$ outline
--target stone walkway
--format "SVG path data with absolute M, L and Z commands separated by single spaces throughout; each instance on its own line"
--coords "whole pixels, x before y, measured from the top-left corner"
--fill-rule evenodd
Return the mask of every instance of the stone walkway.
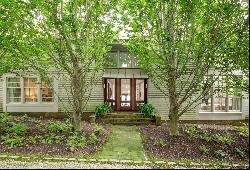
M 111 159 L 126 160 L 143 161 L 147 160 L 146 156 L 145 156 L 141 139 L 140 135 L 136 126 L 122 126 L 114 125 L 113 128 L 113 132 L 110 138 L 106 144 L 104 146 L 101 152 L 97 153 L 95 157 L 101 159 Z
M 62 162 L 41 161 L 29 162 L 25 161 L 5 160 L 0 160 L 0 169 L 151 169 L 151 167 L 147 165 L 137 165 L 117 164 L 97 163 L 76 162 L 74 161 L 65 162 L 61 161 Z

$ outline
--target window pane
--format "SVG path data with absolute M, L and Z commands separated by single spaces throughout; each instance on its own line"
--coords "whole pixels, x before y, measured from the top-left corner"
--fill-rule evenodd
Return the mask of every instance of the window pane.
M 115 79 L 107 79 L 107 99 L 110 100 L 115 100 Z
M 48 84 L 47 86 L 48 82 L 47 84 L 43 79 L 42 81 L 42 85 L 41 92 L 42 98 L 42 102 L 53 102 L 53 92 L 54 94 L 53 89 L 54 88 L 50 88 Z M 51 86 L 53 85 L 51 84 L 50 84 Z
M 37 102 L 38 100 L 38 95 L 37 80 L 36 78 L 24 78 L 24 92 L 25 102 Z
M 116 53 L 109 53 L 107 59 L 105 61 L 105 67 L 118 67 L 118 52 L 114 52 Z
M 128 107 L 132 106 L 130 105 L 131 99 L 130 84 L 130 79 L 121 79 L 121 107 Z
M 136 101 L 144 101 L 144 80 L 137 79 L 136 82 Z
M 241 101 L 239 97 L 238 98 L 234 97 L 236 98 L 229 98 L 229 111 L 240 111 L 240 105 Z
M 7 83 L 8 81 L 7 86 L 8 87 L 20 87 L 20 78 L 8 78 Z
M 128 67 L 132 67 L 132 57 L 130 53 L 124 52 L 120 52 L 119 61 L 119 67 L 127 68 Z
M 224 97 L 222 98 L 214 98 L 214 110 L 217 111 L 226 111 L 226 98 Z
M 8 102 L 21 102 L 21 88 L 8 88 L 7 90 L 7 94 Z
M 203 111 L 211 112 L 212 111 L 211 108 L 212 110 L 211 103 L 211 98 L 204 98 L 203 97 L 202 102 L 200 105 L 200 110 Z

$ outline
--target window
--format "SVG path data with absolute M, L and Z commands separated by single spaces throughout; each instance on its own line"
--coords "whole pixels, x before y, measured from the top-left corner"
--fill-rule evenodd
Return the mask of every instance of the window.
M 129 53 L 121 52 L 119 56 L 119 67 L 124 68 L 131 68 L 132 66 L 132 61 L 131 54 Z
M 38 89 L 37 78 L 24 78 L 24 92 L 25 102 L 38 102 Z
M 118 53 L 114 52 L 113 53 L 109 53 L 107 58 L 105 62 L 105 66 L 108 67 L 117 67 L 118 65 Z
M 200 109 L 202 111 L 210 112 L 212 107 L 211 98 L 212 97 L 207 96 L 203 98 L 202 101 Z
M 116 52 L 111 52 L 109 53 L 107 58 L 105 62 L 105 67 L 116 68 L 134 68 L 138 67 L 138 65 L 137 56 L 131 53 L 127 52 L 118 51 Z
M 223 80 L 223 79 L 222 75 L 219 79 L 219 81 L 215 82 L 213 87 L 211 89 L 211 93 L 203 98 L 200 105 L 200 111 L 203 112 L 240 112 L 241 110 L 241 92 L 236 88 L 232 88 L 226 89 L 226 84 Z
M 44 80 L 42 80 L 41 90 L 42 98 L 42 102 L 53 102 L 53 88 L 51 88 L 52 84 L 53 85 L 52 83 L 50 87 Z
M 19 103 L 34 103 L 49 102 L 53 102 L 54 100 L 54 96 L 53 83 L 48 86 L 45 81 L 40 79 L 41 78 L 23 77 L 25 78 L 19 77 L 21 78 L 7 78 L 7 103 L 14 103 L 12 102 Z
M 237 88 L 230 88 L 228 91 L 228 101 L 229 111 L 240 111 L 241 109 L 241 98 L 240 96 L 241 94 Z
M 20 78 L 8 78 L 7 81 L 7 101 L 8 103 L 13 102 L 21 102 L 21 93 Z

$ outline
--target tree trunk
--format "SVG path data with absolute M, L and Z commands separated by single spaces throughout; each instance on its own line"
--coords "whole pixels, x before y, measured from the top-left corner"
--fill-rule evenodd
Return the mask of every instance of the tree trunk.
M 81 114 L 74 112 L 73 115 L 73 122 L 72 123 L 74 128 L 78 131 L 80 131 L 82 127 Z
M 170 135 L 173 136 L 179 136 L 179 131 L 178 128 L 179 130 L 178 124 L 179 126 L 179 118 L 173 115 L 169 117 L 170 119 Z

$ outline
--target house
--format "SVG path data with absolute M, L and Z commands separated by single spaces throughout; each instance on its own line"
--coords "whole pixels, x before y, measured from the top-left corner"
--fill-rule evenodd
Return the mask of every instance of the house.
M 105 102 L 109 103 L 113 108 L 114 112 L 138 112 L 138 105 L 141 103 L 151 103 L 157 110 L 163 120 L 168 120 L 169 107 L 168 100 L 154 85 L 148 75 L 143 72 L 143 70 L 138 67 L 138 63 L 135 55 L 131 53 L 123 46 L 119 44 L 113 44 L 107 60 L 105 66 L 104 73 L 99 75 L 99 79 L 94 88 L 87 107 L 86 112 L 94 112 L 96 105 Z M 68 97 L 63 87 L 69 83 L 61 79 L 53 78 L 52 81 L 52 85 L 48 87 L 45 82 L 45 81 L 35 74 L 28 74 L 26 73 L 22 76 L 18 76 L 11 74 L 5 74 L 0 81 L 0 112 L 34 112 L 34 114 L 43 112 L 49 114 L 58 114 L 65 111 L 63 106 L 67 104 Z M 204 98 L 201 104 L 191 110 L 190 110 L 179 118 L 183 120 L 236 120 L 247 119 L 249 116 L 249 108 L 248 93 L 241 92 L 236 95 L 226 94 L 213 94 L 213 98 Z

